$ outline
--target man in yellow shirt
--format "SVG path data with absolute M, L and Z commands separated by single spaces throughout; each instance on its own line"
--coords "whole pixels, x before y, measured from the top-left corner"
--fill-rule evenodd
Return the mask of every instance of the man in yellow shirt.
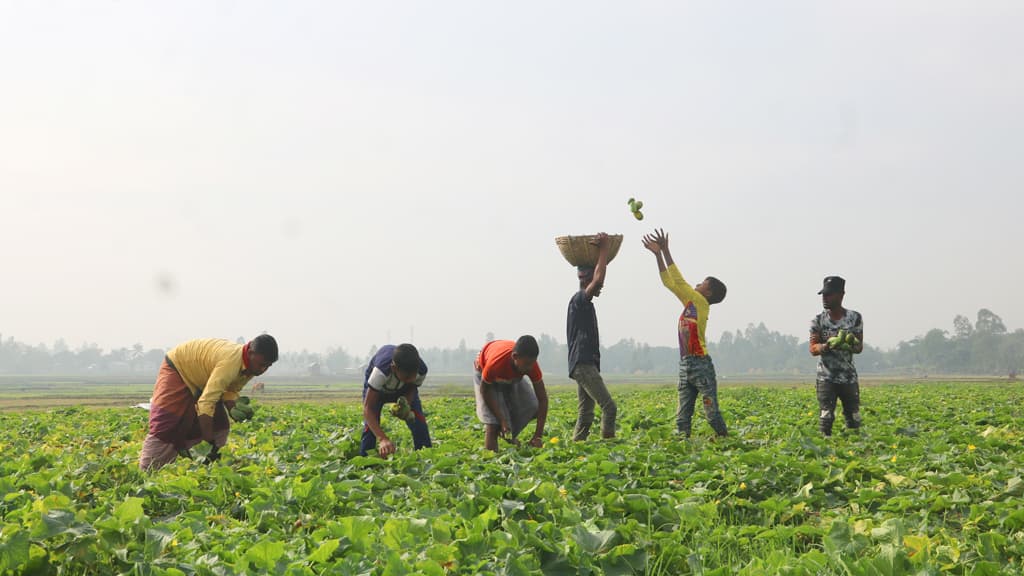
M 225 445 L 230 427 L 228 412 L 233 407 L 240 391 L 249 380 L 264 373 L 278 359 L 278 347 L 275 339 L 266 333 L 243 345 L 220 339 L 197 339 L 180 344 L 168 353 L 159 371 L 151 403 L 148 434 L 143 444 L 139 464 L 142 470 L 155 470 L 175 460 L 179 453 L 185 453 L 192 447 L 204 441 L 211 444 L 211 460 L 219 457 L 219 448 Z

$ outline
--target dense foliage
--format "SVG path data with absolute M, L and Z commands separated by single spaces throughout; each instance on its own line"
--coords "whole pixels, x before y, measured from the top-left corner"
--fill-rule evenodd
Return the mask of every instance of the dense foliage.
M 816 434 L 814 390 L 804 387 L 732 387 L 721 390 L 721 403 L 733 436 L 712 442 L 706 422 L 697 423 L 695 439 L 686 442 L 673 433 L 674 390 L 613 391 L 620 402 L 620 438 L 611 441 L 568 442 L 576 404 L 575 394 L 555 394 L 544 448 L 502 446 L 497 454 L 482 450 L 482 433 L 469 398 L 432 398 L 425 401 L 436 447 L 413 453 L 408 433 L 396 419 L 384 419 L 400 449 L 392 460 L 358 457 L 359 405 L 260 405 L 251 421 L 236 425 L 222 459 L 209 466 L 183 459 L 153 474 L 139 473 L 136 463 L 147 415 L 137 408 L 93 411 L 74 409 L 0 414 L 0 570 L 0 574 L 245 574 L 263 572 L 294 574 L 705 574 L 1021 574 L 1024 536 L 1021 390 L 1013 385 L 935 384 L 874 386 L 863 391 L 864 430 L 824 439 Z

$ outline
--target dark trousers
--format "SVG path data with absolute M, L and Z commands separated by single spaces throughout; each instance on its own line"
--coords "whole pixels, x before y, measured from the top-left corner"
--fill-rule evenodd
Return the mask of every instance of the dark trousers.
M 822 434 L 827 436 L 831 435 L 836 412 L 837 400 L 842 402 L 843 412 L 847 428 L 854 429 L 861 427 L 861 418 L 859 410 L 859 383 L 857 379 L 849 381 L 838 381 L 819 379 L 816 382 L 816 393 L 820 409 L 819 420 L 819 430 Z
M 420 399 L 417 390 L 410 405 L 415 415 L 414 421 L 405 421 L 412 434 L 415 449 L 418 450 L 424 447 L 431 447 L 432 445 L 426 420 L 424 416 Z M 364 424 L 360 447 L 360 455 L 365 456 L 376 449 L 377 439 L 364 421 Z M 395 402 L 401 396 L 405 396 L 404 392 L 392 393 L 382 393 L 379 394 L 380 401 L 374 406 L 370 406 L 380 420 L 383 404 Z M 365 404 L 367 386 L 364 384 L 363 399 Z

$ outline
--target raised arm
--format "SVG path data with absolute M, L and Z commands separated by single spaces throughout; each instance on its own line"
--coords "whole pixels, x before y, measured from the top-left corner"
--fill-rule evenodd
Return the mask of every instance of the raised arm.
M 607 259 L 609 248 L 609 238 L 606 233 L 602 232 L 597 235 L 596 241 L 598 246 L 599 252 L 598 258 L 591 281 L 585 289 L 586 294 L 588 298 L 592 298 L 603 285 L 606 275 Z
M 659 273 L 663 283 L 680 301 L 685 303 L 691 301 L 697 297 L 697 293 L 691 285 L 686 282 L 672 259 L 668 246 L 668 235 L 662 229 L 656 229 L 653 234 L 644 235 L 644 244 L 647 249 L 655 253 L 658 259 Z
M 665 260 L 665 268 L 673 266 L 674 262 L 670 252 L 668 234 L 663 231 L 663 229 L 656 229 L 653 237 L 660 247 Z
M 655 237 L 649 234 L 643 237 L 642 241 L 645 248 L 653 253 L 656 257 L 659 273 L 662 273 L 666 271 L 666 266 L 661 251 L 661 246 Z

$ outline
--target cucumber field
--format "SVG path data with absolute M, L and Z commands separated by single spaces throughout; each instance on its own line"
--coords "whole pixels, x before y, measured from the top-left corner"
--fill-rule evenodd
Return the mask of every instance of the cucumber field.
M 251 421 L 234 424 L 221 460 L 209 465 L 181 458 L 157 472 L 141 473 L 137 463 L 148 415 L 140 409 L 67 407 L 0 412 L 0 574 L 90 574 L 217 575 L 246 574 L 419 574 L 870 575 L 925 574 L 1003 575 L 1024 573 L 1024 386 L 1018 383 L 920 382 L 862 385 L 863 429 L 848 433 L 840 418 L 830 439 L 817 433 L 817 407 L 813 386 L 789 384 L 729 385 L 718 390 L 730 437 L 716 440 L 698 408 L 692 440 L 674 433 L 675 388 L 668 386 L 611 387 L 619 406 L 618 438 L 571 442 L 577 396 L 566 388 L 553 392 L 543 448 L 501 444 L 497 453 L 486 452 L 472 397 L 424 396 L 424 405 L 435 447 L 415 452 L 404 424 L 385 415 L 381 422 L 399 449 L 391 459 L 358 456 L 362 414 L 359 402 L 259 403 Z

